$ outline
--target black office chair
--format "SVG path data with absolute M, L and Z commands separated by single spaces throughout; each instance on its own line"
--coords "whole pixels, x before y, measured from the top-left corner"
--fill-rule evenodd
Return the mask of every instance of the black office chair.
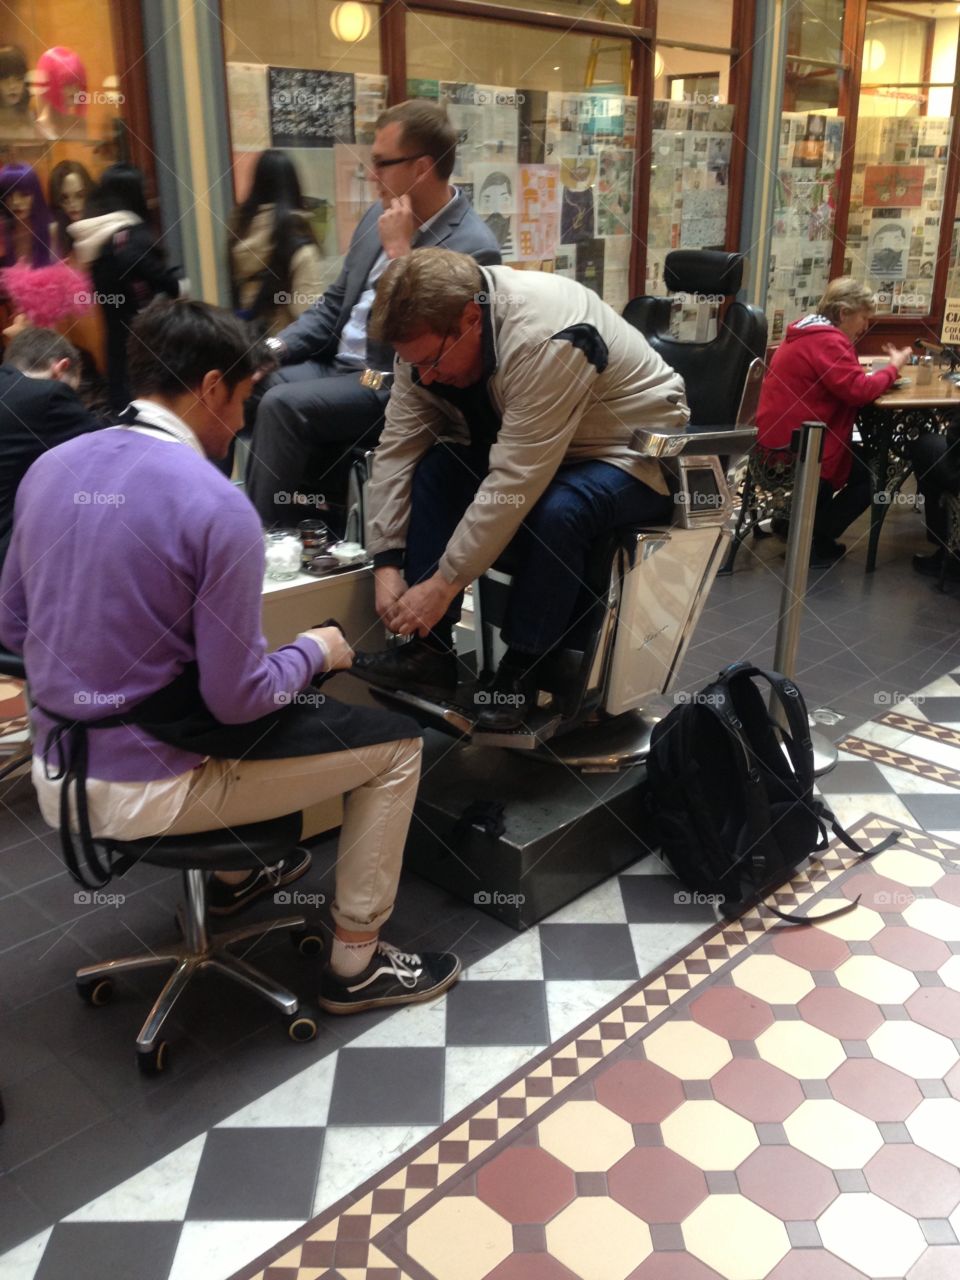
M 762 376 L 767 343 L 767 321 L 759 307 L 733 300 L 720 317 L 716 337 L 710 342 L 684 342 L 670 335 L 670 323 L 675 297 L 640 296 L 628 302 L 622 316 L 643 334 L 652 347 L 684 378 L 693 427 L 722 427 L 755 424 L 746 420 L 741 407 L 746 392 L 752 394 Z M 743 255 L 716 250 L 676 250 L 667 255 L 664 268 L 664 281 L 671 292 L 719 301 L 733 297 L 742 287 Z
M 165 1021 L 195 973 L 209 968 L 261 995 L 281 1012 L 291 1039 L 306 1042 L 316 1037 L 317 1023 L 300 1012 L 298 997 L 228 950 L 238 942 L 252 940 L 279 929 L 292 930 L 294 941 L 304 954 L 315 954 L 323 944 L 319 936 L 308 931 L 303 915 L 255 921 L 224 934 L 208 934 L 205 883 L 209 871 L 254 869 L 274 863 L 294 850 L 300 839 L 302 815 L 297 812 L 268 821 L 188 835 L 151 837 L 127 842 L 100 840 L 94 841 L 112 860 L 119 858 L 182 870 L 185 900 L 178 915 L 183 934 L 182 944 L 80 968 L 75 976 L 79 995 L 93 1006 L 105 1005 L 112 995 L 114 975 L 165 964 L 175 965 L 174 971 L 157 998 L 136 1040 L 138 1065 L 145 1075 L 158 1075 L 169 1063 L 168 1046 L 159 1036 Z

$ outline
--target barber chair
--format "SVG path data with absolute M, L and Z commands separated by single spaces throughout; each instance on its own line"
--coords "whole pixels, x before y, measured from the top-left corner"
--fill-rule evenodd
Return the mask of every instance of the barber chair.
M 26 743 L 22 746 L 18 742 L 12 749 L 11 753 L 0 769 L 0 780 L 10 776 L 29 763 L 32 757 L 32 742 L 29 740 L 29 729 Z M 23 657 L 0 647 L 0 675 L 26 682 L 26 676 Z
M 194 975 L 209 968 L 256 993 L 280 1011 L 291 1040 L 310 1041 L 317 1035 L 317 1023 L 300 1011 L 298 997 L 228 949 L 239 943 L 248 942 L 280 929 L 293 931 L 292 939 L 304 955 L 316 954 L 323 942 L 307 930 L 303 915 L 254 921 L 224 934 L 208 933 L 205 891 L 205 877 L 209 871 L 255 869 L 291 853 L 300 840 L 302 814 L 297 813 L 258 823 L 187 835 L 151 837 L 127 842 L 100 840 L 94 842 L 110 856 L 182 871 L 185 898 L 178 915 L 183 942 L 146 953 L 83 967 L 76 972 L 77 993 L 89 1004 L 100 1007 L 112 997 L 114 976 L 160 965 L 174 965 L 174 970 L 156 1000 L 136 1040 L 137 1063 L 143 1075 L 157 1075 L 169 1065 L 168 1044 L 161 1037 L 164 1024 Z

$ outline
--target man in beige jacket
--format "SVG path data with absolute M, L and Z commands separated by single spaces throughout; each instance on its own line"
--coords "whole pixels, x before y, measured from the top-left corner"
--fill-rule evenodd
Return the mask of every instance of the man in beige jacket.
M 402 688 L 439 698 L 452 696 L 458 679 L 451 639 L 464 588 L 491 566 L 510 543 L 513 578 L 503 633 L 508 648 L 478 722 L 487 729 L 515 729 L 535 700 L 539 663 L 573 627 L 587 551 L 596 538 L 622 524 L 667 522 L 673 505 L 659 464 L 630 451 L 632 434 L 641 425 L 682 426 L 689 418 L 682 380 L 631 326 L 589 289 L 561 276 L 499 267 L 482 268 L 468 255 L 434 249 L 412 253 L 390 265 L 381 279 L 371 314 L 371 333 L 397 350 L 396 376 L 368 490 L 368 549 L 374 557 L 377 611 L 392 632 L 416 637 L 405 646 L 360 657 L 354 672 L 383 687 Z

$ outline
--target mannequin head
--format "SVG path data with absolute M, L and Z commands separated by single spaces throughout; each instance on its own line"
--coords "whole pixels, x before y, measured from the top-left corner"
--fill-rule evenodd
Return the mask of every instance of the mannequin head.
M 77 54 L 71 49 L 57 46 L 48 50 L 39 58 L 37 66 L 37 89 L 42 102 L 61 115 L 85 116 L 87 109 L 87 82 L 85 69 Z
M 0 211 L 3 217 L 4 229 L 3 266 L 13 265 L 17 259 L 15 242 L 17 228 L 25 228 L 29 233 L 30 241 L 29 262 L 34 268 L 50 264 L 50 215 L 37 174 L 29 165 L 11 164 L 0 170 Z
M 94 183 L 88 171 L 79 161 L 65 160 L 56 165 L 51 172 L 49 180 L 49 202 L 52 212 L 66 223 L 77 221 L 82 217 L 89 196 L 94 187 Z
M 29 106 L 29 91 L 26 84 L 27 62 L 23 52 L 18 46 L 8 45 L 0 48 L 0 109 L 15 110 L 19 113 L 27 114 Z

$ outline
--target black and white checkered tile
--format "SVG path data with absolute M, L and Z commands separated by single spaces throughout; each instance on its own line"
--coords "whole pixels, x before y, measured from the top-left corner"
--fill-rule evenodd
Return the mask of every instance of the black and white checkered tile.
M 0 1257 L 0 1280 L 86 1280 L 87 1276 L 140 1280 L 223 1280 L 254 1256 L 339 1198 L 690 941 L 713 919 L 711 907 L 676 902 L 677 884 L 654 859 L 647 859 L 471 965 L 460 985 L 433 1004 L 398 1011 L 145 1169 Z M 869 811 L 960 840 L 960 789 L 842 749 L 836 770 L 822 779 L 822 791 L 842 823 L 850 825 Z M 895 708 L 906 719 L 897 727 L 873 721 L 851 730 L 847 736 L 960 771 L 960 747 L 911 731 L 910 720 L 960 727 L 960 672 L 938 679 Z

